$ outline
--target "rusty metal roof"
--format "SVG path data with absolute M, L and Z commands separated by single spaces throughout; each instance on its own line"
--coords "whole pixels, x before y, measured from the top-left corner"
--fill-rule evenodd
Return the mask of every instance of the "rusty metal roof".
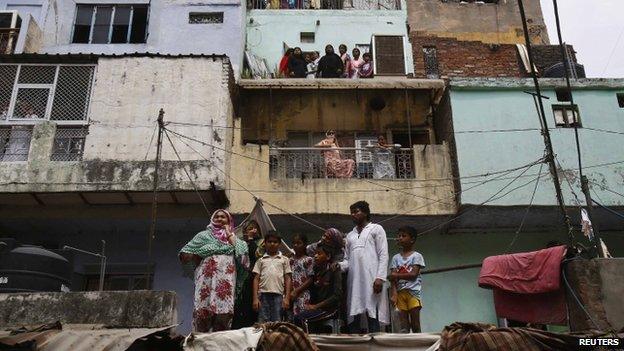
M 377 77 L 370 79 L 313 79 L 297 78 L 275 79 L 241 79 L 238 84 L 242 89 L 344 89 L 413 89 L 428 90 L 432 89 L 439 90 L 444 90 L 445 86 L 445 82 L 440 79 L 414 79 L 402 77 Z
M 84 351 L 123 351 L 130 347 L 138 339 L 154 337 L 155 340 L 165 340 L 164 335 L 168 334 L 173 326 L 158 328 L 138 328 L 112 329 L 104 328 L 100 325 L 72 325 L 68 324 L 61 326 L 59 322 L 29 330 L 8 330 L 0 331 L 0 346 L 9 346 L 16 350 L 33 350 L 42 351 L 61 350 Z

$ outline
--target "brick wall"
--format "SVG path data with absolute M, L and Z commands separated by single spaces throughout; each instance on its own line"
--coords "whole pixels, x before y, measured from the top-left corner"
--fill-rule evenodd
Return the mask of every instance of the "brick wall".
M 460 41 L 456 39 L 431 36 L 422 36 L 417 33 L 410 37 L 412 44 L 416 78 L 426 78 L 423 47 L 435 47 L 438 61 L 439 72 L 441 77 L 521 77 L 525 76 L 524 69 L 521 65 L 516 46 L 511 44 L 494 45 L 476 41 Z

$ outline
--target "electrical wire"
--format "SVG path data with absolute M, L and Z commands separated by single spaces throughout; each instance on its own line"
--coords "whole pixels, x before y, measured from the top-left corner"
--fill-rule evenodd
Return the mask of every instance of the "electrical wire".
M 486 204 L 497 200 L 502 198 L 513 192 L 530 184 L 534 181 L 539 181 L 539 178 L 537 178 L 514 188 L 510 190 L 502 195 L 496 196 L 514 182 L 515 180 L 511 181 L 504 187 L 498 191 L 491 197 L 487 200 L 455 216 L 449 220 L 445 222 L 441 223 L 418 234 L 418 236 L 424 235 L 440 228 L 445 225 L 450 223 L 464 216 L 469 213 L 473 212 L 480 208 Z M 520 178 L 518 177 L 516 180 Z
M 326 229 L 311 222 L 301 217 L 291 213 L 263 199 L 261 199 L 262 202 L 280 211 L 312 226 L 324 232 Z M 245 187 L 239 182 L 232 177 L 217 166 L 213 164 L 213 166 L 231 181 L 238 185 L 248 193 L 256 200 L 260 199 L 251 191 Z M 177 136 L 180 141 L 196 153 L 201 157 L 208 161 L 208 159 L 204 157 L 201 153 L 187 143 L 179 136 Z
M 211 213 L 206 204 L 198 189 L 198 188 L 185 167 L 181 158 L 166 129 L 165 128 L 164 133 L 172 148 L 175 154 L 182 166 L 182 168 L 184 172 L 187 176 L 194 189 L 195 192 L 199 198 L 203 207 L 205 210 L 207 215 L 210 217 Z
M 532 193 L 529 203 L 523 216 L 520 224 L 512 240 L 507 248 L 506 253 L 509 253 L 516 241 L 523 228 L 525 222 L 531 208 L 533 204 L 536 193 L 539 186 L 539 182 L 541 177 L 543 166 L 545 164 L 541 163 L 539 169 L 538 176 L 535 182 L 535 186 Z
M 604 205 L 603 205 L 595 200 L 593 199 L 592 198 L 592 202 L 605 210 L 618 217 L 622 219 L 624 219 L 624 214 L 621 213 L 611 209 Z

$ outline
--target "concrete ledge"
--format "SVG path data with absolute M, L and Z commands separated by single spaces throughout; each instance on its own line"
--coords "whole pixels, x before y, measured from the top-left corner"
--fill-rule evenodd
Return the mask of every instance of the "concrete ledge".
M 59 321 L 63 324 L 99 324 L 110 326 L 128 328 L 154 328 L 170 326 L 177 323 L 177 310 L 176 293 L 169 291 L 137 291 L 75 292 L 68 293 L 56 292 L 0 294 L 0 327 L 9 327 L 30 326 L 50 323 Z

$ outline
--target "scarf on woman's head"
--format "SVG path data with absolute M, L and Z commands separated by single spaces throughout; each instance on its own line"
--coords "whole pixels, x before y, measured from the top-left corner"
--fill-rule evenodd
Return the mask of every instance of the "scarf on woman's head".
M 234 230 L 234 223 L 233 218 L 229 212 L 223 209 L 219 209 L 214 212 L 211 217 L 210 222 L 212 222 L 208 225 L 208 229 L 212 230 L 212 234 L 220 241 L 224 243 L 228 243 L 227 233 L 226 226 L 222 226 L 222 225 L 215 222 L 215 217 L 217 213 L 222 212 L 227 216 L 228 220 L 228 224 L 227 226 L 233 234 Z
M 229 227 L 233 232 L 233 220 L 231 215 L 225 210 L 218 210 L 211 216 L 211 223 L 206 230 L 196 234 L 180 251 L 180 253 L 187 253 L 197 255 L 203 259 L 215 255 L 233 255 L 235 259 L 236 273 L 236 295 L 239 295 L 248 273 L 244 267 L 249 265 L 248 246 L 243 240 L 236 240 L 234 245 L 230 244 L 227 238 L 227 234 L 224 226 L 214 223 L 215 214 L 220 211 L 224 212 L 229 218 Z M 197 268 L 193 265 L 190 270 Z

